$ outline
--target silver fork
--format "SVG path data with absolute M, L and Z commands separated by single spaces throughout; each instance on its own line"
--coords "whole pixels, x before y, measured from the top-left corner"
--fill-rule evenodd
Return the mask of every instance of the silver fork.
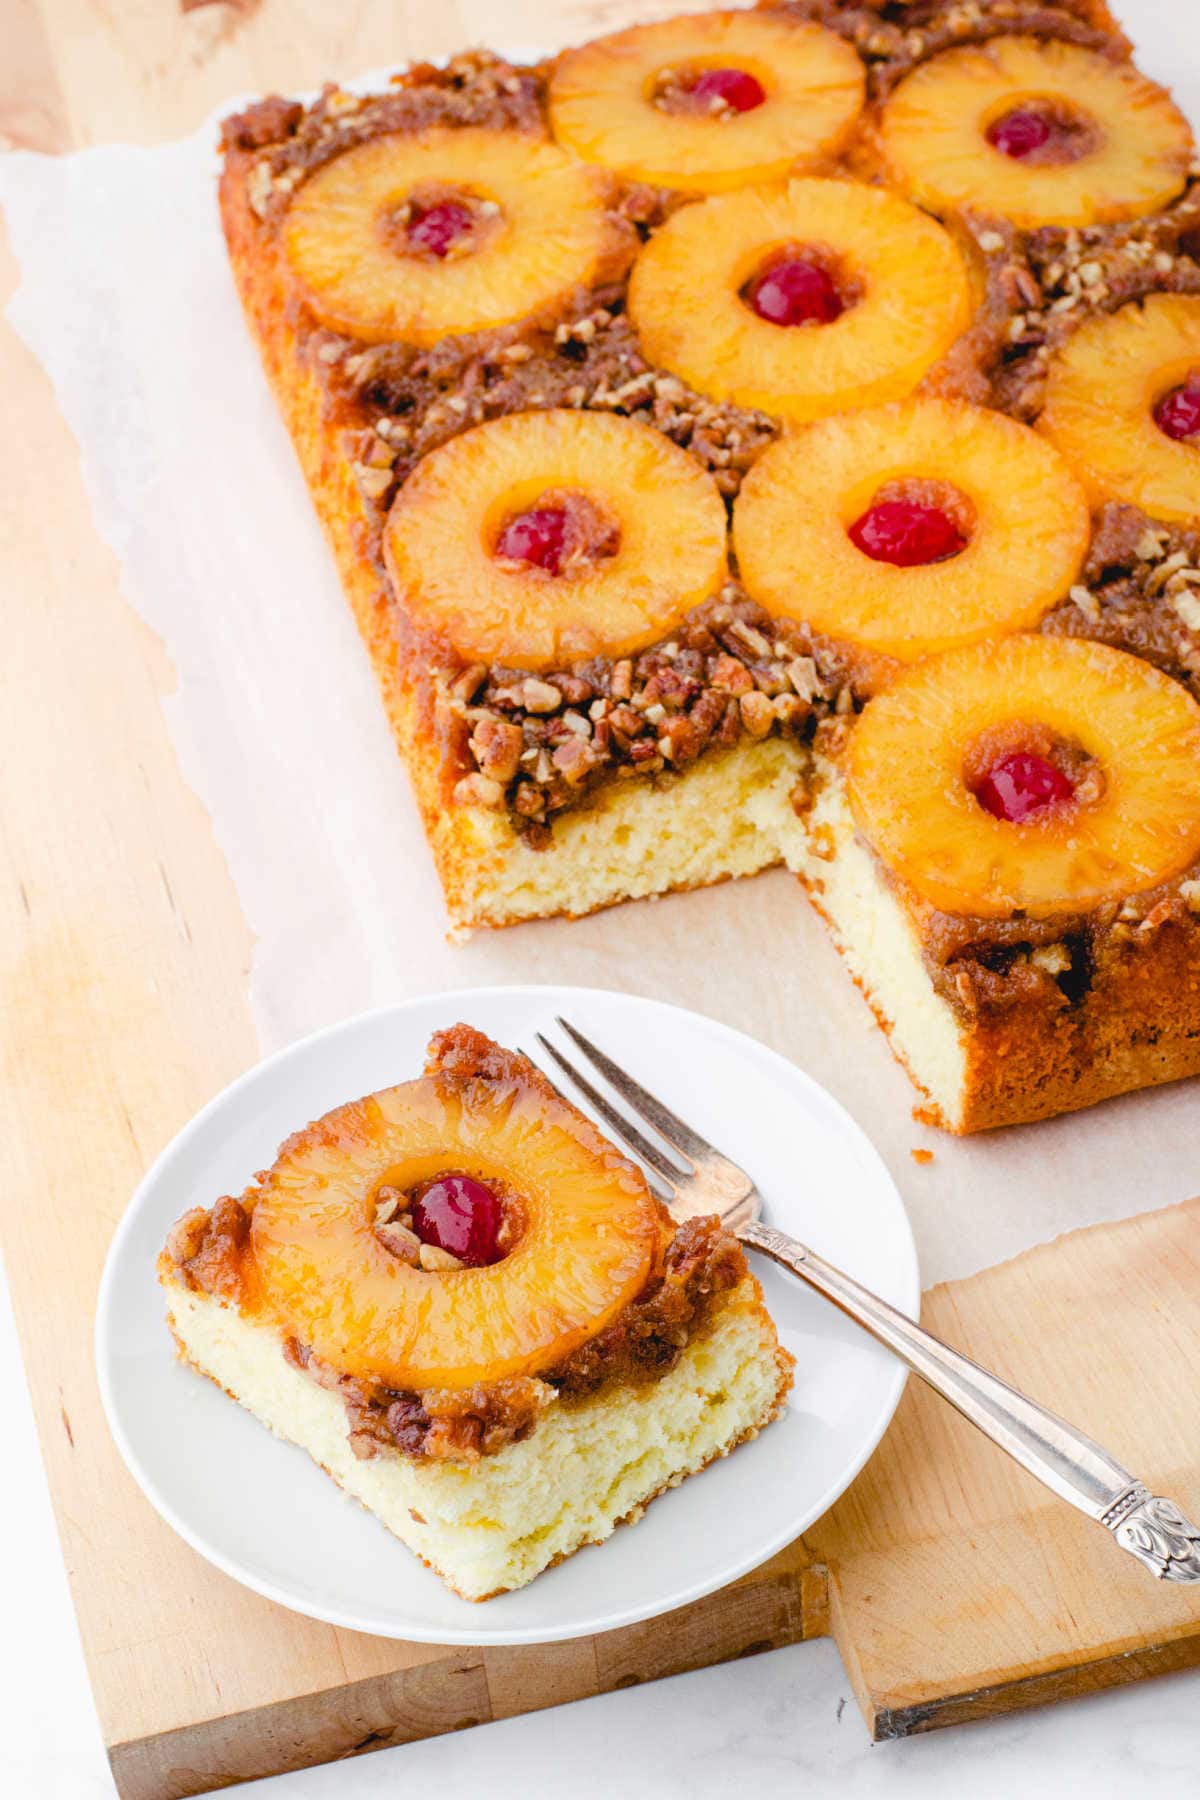
M 716 1213 L 743 1244 L 761 1252 L 818 1291 L 874 1337 L 1044 1485 L 1111 1532 L 1119 1544 L 1163 1580 L 1200 1583 L 1200 1532 L 1169 1499 L 1157 1496 L 1087 1435 L 952 1348 L 798 1241 L 760 1221 L 761 1198 L 748 1174 L 718 1151 L 561 1016 L 556 1021 L 593 1070 L 662 1143 L 654 1142 L 584 1073 L 539 1032 L 536 1041 L 646 1171 L 648 1180 L 678 1222 Z

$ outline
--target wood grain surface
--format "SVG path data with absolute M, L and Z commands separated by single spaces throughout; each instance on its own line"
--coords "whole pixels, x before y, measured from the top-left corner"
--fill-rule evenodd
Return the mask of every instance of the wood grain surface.
M 0 673 L 2 1019 L 0 1041 L 8 1114 L 0 1150 L 2 1238 L 44 1453 L 104 1734 L 123 1796 L 159 1800 L 573 1698 L 834 1629 L 873 1731 L 887 1737 L 1200 1659 L 1200 1601 L 1152 1583 L 924 1394 L 910 1391 L 885 1446 L 837 1510 L 802 1543 L 729 1590 L 668 1619 L 590 1642 L 500 1653 L 399 1645 L 313 1623 L 262 1601 L 206 1566 L 155 1517 L 124 1471 L 102 1422 L 92 1368 L 91 1326 L 96 1284 L 111 1231 L 143 1169 L 195 1109 L 257 1056 L 246 991 L 252 944 L 204 813 L 180 777 L 161 711 L 174 676 L 162 646 L 120 599 L 117 567 L 90 522 L 75 450 L 41 372 L 8 328 L 0 325 L 0 378 L 7 428 L 0 436 L 0 580 L 7 635 Z M 364 5 L 79 0 L 7 0 L 0 67 L 0 140 L 56 152 L 117 138 L 152 141 L 188 130 L 231 94 L 316 85 L 322 78 L 486 40 L 552 44 L 675 7 L 530 0 Z M 1191 1206 L 1096 1230 L 928 1296 L 928 1320 L 1072 1414 L 1185 1504 L 1200 1510 L 1200 1473 L 1186 1384 L 1176 1378 L 1200 1356 L 1199 1210 Z M 13 268 L 0 254 L 0 300 L 12 290 Z

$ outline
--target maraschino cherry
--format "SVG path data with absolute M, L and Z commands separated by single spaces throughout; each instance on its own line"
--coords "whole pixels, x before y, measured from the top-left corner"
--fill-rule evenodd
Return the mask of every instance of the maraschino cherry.
M 966 540 L 950 515 L 937 506 L 903 499 L 877 501 L 848 528 L 848 535 L 857 548 L 870 558 L 904 568 L 940 562 L 954 556 L 964 548 Z
M 975 797 L 992 816 L 1010 823 L 1022 823 L 1054 804 L 1072 798 L 1075 792 L 1072 782 L 1056 765 L 1036 753 L 1014 752 L 1001 757 L 989 770 L 975 789 Z
M 473 229 L 475 219 L 470 209 L 458 200 L 446 199 L 423 209 L 414 206 L 407 228 L 407 239 L 410 247 L 427 252 L 439 258 L 446 257 L 454 244 Z
M 782 326 L 832 323 L 845 311 L 844 303 L 832 278 L 818 263 L 795 256 L 776 263 L 754 278 L 743 293 L 747 303 L 758 316 L 770 323 Z
M 1184 384 L 1167 393 L 1154 408 L 1154 419 L 1159 429 L 1169 438 L 1176 441 L 1186 441 L 1200 433 L 1200 373 L 1191 373 Z
M 505 524 L 496 541 L 493 554 L 500 559 L 528 564 L 554 576 L 559 575 L 565 550 L 567 516 L 564 507 L 535 507 L 512 516 Z
M 1050 144 L 1051 140 L 1059 135 L 1051 118 L 1033 109 L 1017 107 L 1004 114 L 989 127 L 985 135 L 989 144 L 1014 160 L 1023 160 Z
M 422 1243 L 436 1247 L 452 1255 L 469 1267 L 485 1266 L 497 1262 L 504 1254 L 499 1241 L 504 1215 L 502 1204 L 495 1191 L 471 1176 L 451 1174 L 437 1178 L 418 1193 L 411 1205 L 413 1229 Z
M 707 102 L 716 99 L 735 112 L 742 113 L 755 109 L 765 101 L 766 93 L 759 81 L 750 72 L 735 68 L 718 68 L 704 71 L 688 90 L 690 96 Z

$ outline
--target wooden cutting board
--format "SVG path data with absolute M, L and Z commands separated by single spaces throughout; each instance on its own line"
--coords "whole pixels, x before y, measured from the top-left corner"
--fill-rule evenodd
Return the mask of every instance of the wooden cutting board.
M 72 1575 L 84 1618 L 105 1620 L 87 1644 L 104 1735 L 123 1800 L 164 1800 L 457 1729 L 832 1633 L 874 1738 L 892 1738 L 1087 1692 L 1200 1662 L 1200 1591 L 1156 1582 L 1097 1528 L 1040 1487 L 914 1380 L 879 1451 L 836 1508 L 790 1548 L 730 1588 L 673 1614 L 626 1630 L 564 1644 L 489 1651 L 402 1644 L 336 1630 L 285 1612 L 228 1582 L 173 1539 L 117 1470 L 91 1506 L 92 1554 Z M 976 1276 L 930 1290 L 921 1313 L 927 1325 L 1074 1419 L 1194 1516 L 1200 1513 L 1200 1435 L 1190 1372 L 1200 1360 L 1200 1199 L 1124 1222 L 1085 1229 Z M 126 1543 L 113 1546 L 112 1527 L 136 1533 L 139 1583 L 129 1586 Z M 90 1419 L 86 1442 L 107 1461 L 101 1424 Z M 71 1471 L 71 1505 L 80 1505 L 82 1470 Z

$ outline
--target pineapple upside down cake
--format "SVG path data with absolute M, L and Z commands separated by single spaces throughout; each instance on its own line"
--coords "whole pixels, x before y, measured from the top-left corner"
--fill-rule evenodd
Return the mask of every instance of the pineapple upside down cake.
M 424 1076 L 340 1107 L 291 1137 L 247 1192 L 187 1213 L 173 1229 L 157 1264 L 180 1356 L 279 1434 L 302 1448 L 464 1598 L 482 1600 L 523 1585 L 547 1567 L 638 1517 L 653 1498 L 755 1435 L 781 1411 L 793 1376 L 741 1247 L 712 1217 L 675 1227 L 639 1172 L 524 1059 L 461 1024 L 433 1038 Z
M 530 67 L 482 51 L 403 71 L 382 93 L 259 102 L 225 124 L 221 209 L 240 294 L 332 544 L 410 773 L 456 931 L 590 909 L 787 864 L 801 877 L 936 1122 L 958 1132 L 1042 1117 L 1200 1070 L 1200 197 L 1190 128 L 1164 90 L 1140 74 L 1103 0 L 793 0 L 630 27 Z

